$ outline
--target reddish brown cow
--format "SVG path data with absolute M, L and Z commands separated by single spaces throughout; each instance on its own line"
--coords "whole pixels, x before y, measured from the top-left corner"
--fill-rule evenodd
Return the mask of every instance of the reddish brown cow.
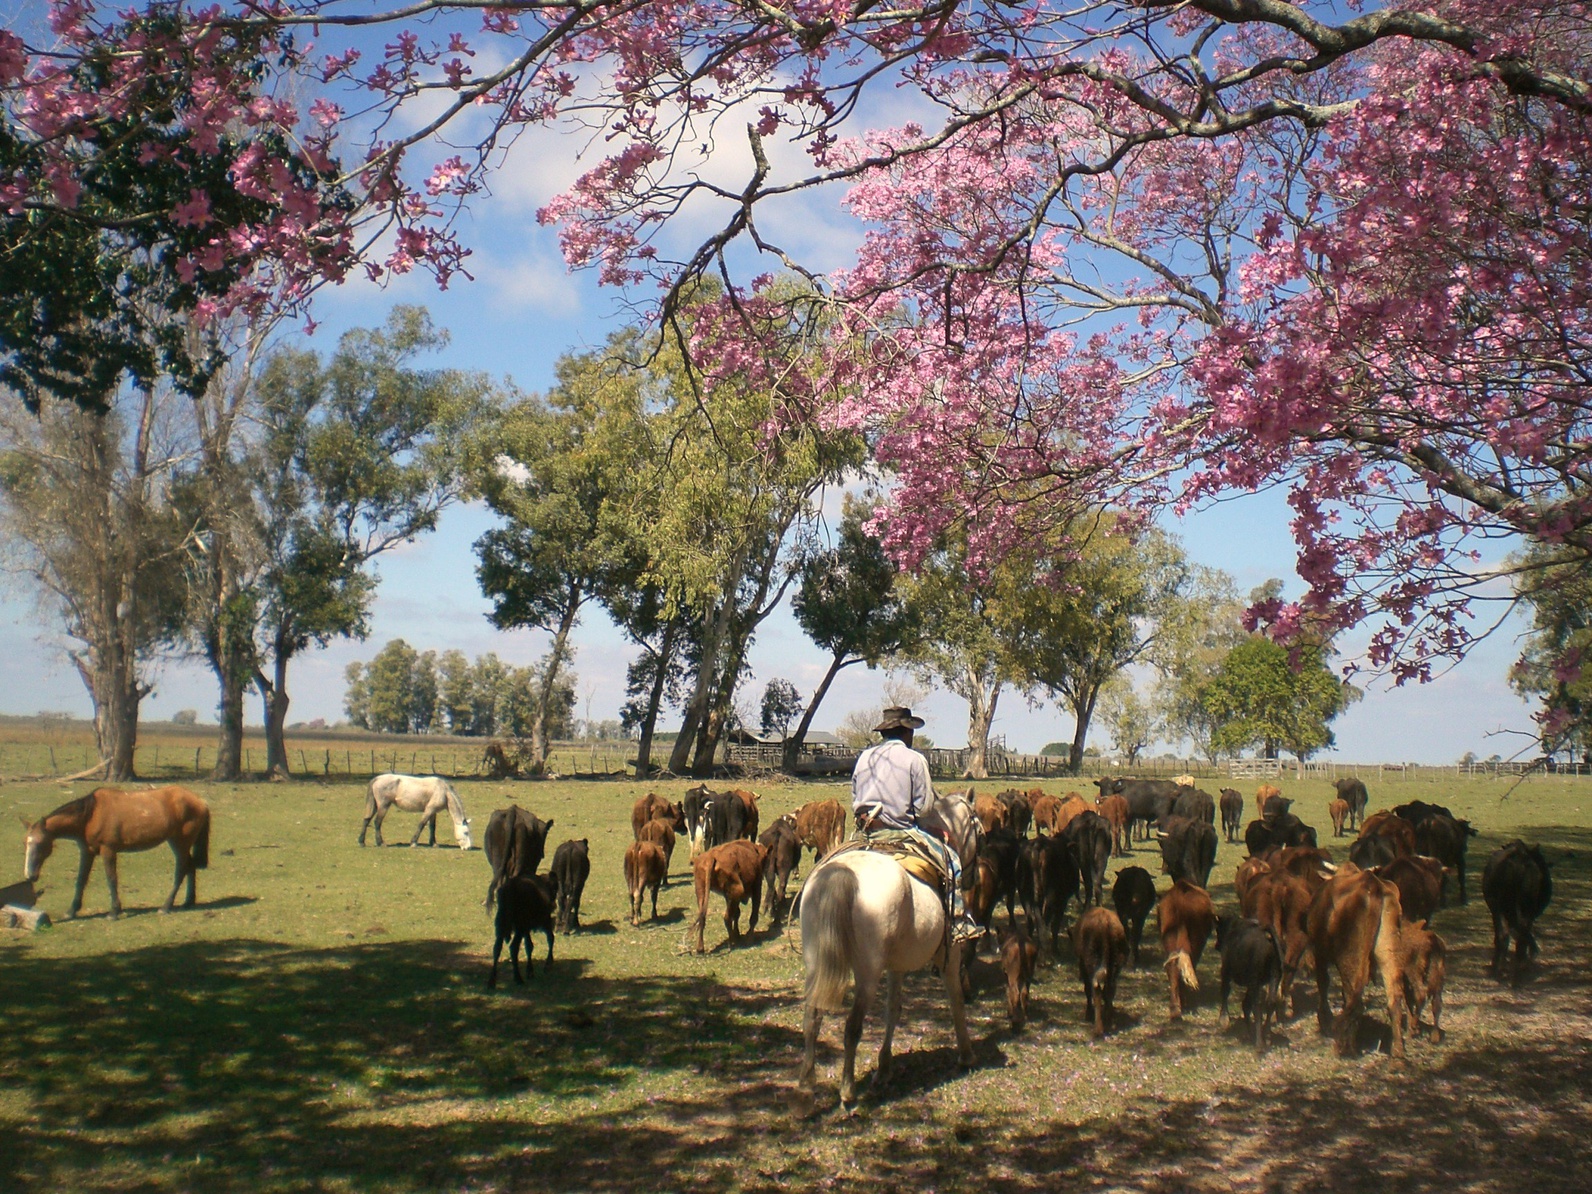
M 1350 807 L 1347 801 L 1340 798 L 1329 801 L 1328 810 L 1329 818 L 1333 826 L 1334 837 L 1343 837 L 1345 833 L 1344 826 L 1350 812 Z
M 1333 1033 L 1338 1054 L 1347 1055 L 1354 1049 L 1358 1024 L 1364 1010 L 1364 990 L 1374 973 L 1382 979 L 1388 1002 L 1392 1057 L 1404 1057 L 1402 928 L 1397 887 L 1369 872 L 1337 873 L 1316 893 L 1308 917 L 1308 929 L 1314 954 L 1318 996 L 1318 1025 L 1323 1035 Z M 1331 969 L 1336 968 L 1344 989 L 1344 1009 L 1335 1032 L 1328 995 Z
M 1008 827 L 1010 818 L 1010 811 L 1007 805 L 994 795 L 985 794 L 973 797 L 973 811 L 985 834 L 993 833 L 996 829 Z
M 1417 851 L 1415 831 L 1412 823 L 1384 809 L 1369 817 L 1362 823 L 1358 836 L 1362 839 L 1378 836 L 1389 837 L 1393 842 L 1398 855 L 1414 855 Z
M 1073 927 L 1072 937 L 1086 999 L 1085 1017 L 1093 1020 L 1095 1038 L 1103 1037 L 1114 1020 L 1114 998 L 1118 975 L 1129 954 L 1126 933 L 1116 913 L 1103 907 L 1095 907 L 1088 910 Z
M 1178 880 L 1159 902 L 1157 908 L 1158 926 L 1163 946 L 1167 954 L 1166 968 L 1170 986 L 1170 1019 L 1181 1019 L 1185 993 L 1198 990 L 1196 968 L 1216 920 L 1216 911 L 1206 890 L 1184 880 Z
M 814 850 L 816 860 L 821 860 L 845 839 L 845 810 L 838 800 L 829 799 L 805 804 L 797 811 L 795 827 L 798 840 L 804 846 Z
M 1050 832 L 1055 813 L 1062 803 L 1060 798 L 1036 790 L 1037 794 L 1030 792 L 1033 822 L 1036 832 L 1043 831 Z
M 1129 805 L 1125 797 L 1118 794 L 1115 794 L 1096 800 L 1096 809 L 1107 822 L 1111 830 L 1113 854 L 1120 857 L 1128 854 L 1126 832 L 1129 820 Z
M 698 856 L 693 865 L 698 911 L 693 927 L 696 953 L 705 953 L 705 924 L 711 891 L 717 891 L 723 896 L 726 906 L 724 921 L 731 945 L 738 944 L 741 935 L 739 926 L 740 902 L 749 900 L 751 907 L 748 931 L 755 931 L 760 910 L 762 873 L 768 850 L 764 844 L 738 839 L 719 845 Z
M 1077 792 L 1068 792 L 1061 800 L 1053 812 L 1051 820 L 1051 833 L 1061 834 L 1072 820 L 1083 812 L 1092 811 L 1090 804 Z
M 667 821 L 676 832 L 684 828 L 683 806 L 669 802 L 665 798 L 650 792 L 635 802 L 632 813 L 633 840 L 641 840 L 641 831 L 652 819 L 661 819 Z
M 1284 870 L 1274 870 L 1258 878 L 1252 890 L 1254 918 L 1274 932 L 1282 952 L 1281 997 L 1286 1008 L 1295 975 L 1309 947 L 1308 916 L 1315 892 L 1305 880 Z
M 1234 886 L 1244 918 L 1255 918 L 1254 901 L 1254 890 L 1259 879 L 1271 872 L 1272 866 L 1268 856 L 1251 856 L 1244 859 L 1236 868 Z
M 1307 846 L 1281 847 L 1264 855 L 1274 871 L 1284 871 L 1305 881 L 1313 893 L 1321 887 L 1336 869 L 1328 852 L 1323 848 Z
M 1428 922 L 1440 905 L 1445 877 L 1442 863 L 1436 859 L 1417 855 L 1399 857 L 1375 869 L 1374 873 L 1393 884 L 1399 890 L 1401 914 L 1406 921 Z
M 1440 1044 L 1444 1035 L 1440 1027 L 1442 995 L 1446 974 L 1446 946 L 1441 937 L 1428 929 L 1423 921 L 1403 924 L 1401 935 L 1405 1007 L 1414 1032 L 1419 1035 L 1425 1028 L 1420 1017 L 1421 1010 L 1429 1001 L 1432 1009 L 1431 1039 Z
M 1014 1030 L 1022 1029 L 1026 1021 L 1030 986 L 1039 951 L 1034 941 L 1019 928 L 1002 931 L 1000 955 L 1001 966 L 1005 979 L 1010 1026 Z
M 992 858 L 981 855 L 977 860 L 976 869 L 971 877 L 971 884 L 965 891 L 965 902 L 968 914 L 976 924 L 987 930 L 1000 894 L 1000 878 L 998 866 Z
M 1280 789 L 1272 785 L 1260 785 L 1256 791 L 1257 817 L 1265 819 L 1267 803 L 1275 797 L 1279 797 L 1283 794 Z
M 655 841 L 643 841 L 633 842 L 624 856 L 624 871 L 631 904 L 631 922 L 634 927 L 641 924 L 641 910 L 645 894 L 650 888 L 652 905 L 652 919 L 656 919 L 658 892 L 667 870 L 667 863 L 662 849 Z
M 664 885 L 667 886 L 667 871 L 672 862 L 672 855 L 676 842 L 676 834 L 673 825 L 663 818 L 654 818 L 642 828 L 638 840 L 644 842 L 652 842 L 658 845 L 663 853 L 665 862 Z

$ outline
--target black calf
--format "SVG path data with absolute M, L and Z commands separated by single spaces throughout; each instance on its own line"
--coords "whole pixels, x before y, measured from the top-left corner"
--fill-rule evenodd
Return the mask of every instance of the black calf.
M 1235 984 L 1245 988 L 1242 1006 L 1246 1021 L 1253 1020 L 1257 1054 L 1265 1051 L 1267 1023 L 1279 1005 L 1279 991 L 1282 968 L 1282 952 L 1272 929 L 1253 919 L 1238 919 L 1230 916 L 1217 919 L 1217 944 L 1221 953 L 1220 990 L 1220 1015 L 1224 1024 L 1228 1019 L 1228 998 L 1231 986 Z
M 492 966 L 487 987 L 494 988 L 501 950 L 505 941 L 509 941 L 512 966 L 516 983 L 522 983 L 519 967 L 520 943 L 525 943 L 527 972 L 534 978 L 533 948 L 528 935 L 538 929 L 544 932 L 547 940 L 547 964 L 551 963 L 553 956 L 554 917 L 559 891 L 556 875 L 543 876 L 517 876 L 505 878 L 498 890 Z
M 1143 867 L 1129 866 L 1119 872 L 1113 888 L 1113 903 L 1126 932 L 1131 952 L 1131 964 L 1136 969 L 1139 963 L 1139 951 L 1144 922 L 1150 909 L 1155 906 L 1157 896 L 1152 877 Z
M 590 869 L 587 839 L 564 841 L 555 852 L 550 871 L 557 884 L 557 930 L 565 935 L 580 928 L 578 922 L 581 897 Z

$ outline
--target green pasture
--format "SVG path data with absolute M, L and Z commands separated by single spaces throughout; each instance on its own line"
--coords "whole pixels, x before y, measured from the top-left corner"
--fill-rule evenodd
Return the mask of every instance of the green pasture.
M 620 867 L 638 784 L 592 781 L 458 784 L 479 838 L 491 810 L 514 800 L 555 822 L 548 844 L 585 836 L 594 862 L 579 934 L 559 938 L 551 967 L 537 938 L 535 979 L 486 991 L 491 929 L 481 906 L 489 873 L 482 851 L 457 851 L 444 815 L 437 849 L 404 849 L 416 818 L 396 811 L 387 820 L 388 849 L 357 847 L 364 783 L 336 778 L 285 784 L 195 785 L 214 810 L 210 870 L 200 873 L 198 910 L 158 915 L 172 873 L 169 850 L 126 857 L 121 869 L 124 918 L 109 922 L 104 877 L 96 866 L 81 919 L 31 934 L 0 930 L 0 1190 L 124 1191 L 995 1190 L 1584 1190 L 1592 1149 L 1592 982 L 1584 961 L 1592 909 L 1592 779 L 1392 781 L 1371 785 L 1372 809 L 1422 796 L 1474 821 L 1472 903 L 1441 910 L 1434 925 L 1451 945 L 1444 1044 L 1416 1041 L 1402 1066 L 1376 1055 L 1338 1060 L 1315 1032 L 1310 981 L 1303 981 L 1305 1015 L 1283 1026 L 1270 1053 L 1257 1060 L 1238 1029 L 1217 1028 L 1215 951 L 1200 964 L 1201 1001 L 1183 1026 L 1168 1025 L 1159 944 L 1121 984 L 1119 1033 L 1092 1044 L 1070 955 L 1036 979 L 1030 1028 L 1010 1033 L 993 969 L 980 961 L 971 1019 L 979 1065 L 959 1071 L 941 986 L 931 974 L 909 982 L 894 1084 L 847 1119 L 833 1110 L 839 1020 L 826 1022 L 817 1105 L 797 1096 L 800 958 L 787 934 L 760 927 L 742 948 L 726 949 L 717 900 L 708 921 L 706 957 L 683 953 L 693 902 L 682 843 L 655 924 L 631 928 Z M 1543 844 L 1554 866 L 1555 900 L 1539 929 L 1544 956 L 1526 985 L 1511 991 L 1482 974 L 1491 939 L 1478 882 L 1487 853 L 1514 835 Z M 0 788 L 0 819 L 13 826 L 0 886 L 19 877 L 21 831 L 11 813 L 33 817 L 86 790 L 84 784 L 8 783 Z M 846 789 L 839 784 L 781 783 L 761 787 L 763 820 Z M 69 901 L 77 851 L 69 842 L 45 866 L 41 906 L 60 916 Z M 1326 829 L 1327 783 L 1282 784 L 1306 820 Z M 1223 843 L 1212 883 L 1219 906 L 1232 907 L 1231 874 L 1244 849 Z M 859 1072 L 872 1072 L 878 1021 L 865 1034 Z M 1129 862 L 1160 868 L 1143 843 Z

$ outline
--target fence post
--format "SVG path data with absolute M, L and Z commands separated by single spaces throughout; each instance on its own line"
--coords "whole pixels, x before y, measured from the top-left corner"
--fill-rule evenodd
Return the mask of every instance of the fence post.
M 194 775 L 197 777 L 200 773 L 200 750 L 203 748 L 196 748 L 194 752 Z
M 325 758 L 323 771 L 323 775 L 329 776 L 331 755 L 329 748 L 326 748 L 325 753 Z

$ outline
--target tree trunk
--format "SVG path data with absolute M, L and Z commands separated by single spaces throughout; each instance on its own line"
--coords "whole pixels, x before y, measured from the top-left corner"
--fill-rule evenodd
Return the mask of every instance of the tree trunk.
M 286 674 L 292 651 L 284 646 L 285 638 L 279 633 L 274 653 L 273 679 L 268 679 L 263 672 L 256 670 L 254 679 L 263 702 L 267 751 L 266 776 L 273 779 L 285 779 L 291 775 L 285 743 L 285 726 L 290 699 L 285 686 Z
M 988 736 L 993 720 L 1000 691 L 1003 685 L 1001 681 L 996 680 L 986 699 L 981 681 L 975 676 L 968 688 L 969 698 L 968 761 L 963 778 L 980 779 L 988 778 L 987 765 Z
M 651 755 L 652 741 L 663 694 L 667 683 L 668 670 L 672 657 L 677 626 L 677 621 L 670 621 L 665 628 L 664 637 L 658 652 L 656 673 L 641 731 L 636 760 L 636 778 L 642 778 L 652 773 Z
M 1087 699 L 1074 707 L 1076 723 L 1074 735 L 1070 750 L 1069 761 L 1069 773 L 1076 776 L 1081 773 L 1088 730 L 1098 697 L 1099 687 L 1089 690 Z M 1129 763 L 1138 754 L 1136 750 L 1130 753 Z
M 218 679 L 220 697 L 218 707 L 219 728 L 217 750 L 217 762 L 211 778 L 217 781 L 232 781 L 238 779 L 241 773 L 244 730 L 244 711 L 247 682 L 226 660 L 216 662 L 213 667 Z
M 124 782 L 134 779 L 139 706 L 149 689 L 138 681 L 134 661 L 123 652 L 119 643 L 108 644 L 104 654 L 110 657 L 102 663 L 74 656 L 73 660 L 93 702 L 96 746 L 107 783 Z
M 692 750 L 700 731 L 706 724 L 714 684 L 717 678 L 717 662 L 723 637 L 724 611 L 722 607 L 705 620 L 700 646 L 693 692 L 685 710 L 681 729 L 670 755 L 669 770 L 677 775 L 684 775 L 692 765 Z
M 835 654 L 825 676 L 814 693 L 794 734 L 784 741 L 782 751 L 782 768 L 786 773 L 794 772 L 800 752 L 818 709 L 838 672 L 847 666 L 862 661 L 860 657 L 846 658 L 846 653 L 842 651 Z
M 577 616 L 583 595 L 578 584 L 572 584 L 569 596 L 555 634 L 532 715 L 531 734 L 531 756 L 527 770 L 531 775 L 541 775 L 545 772 L 548 752 L 547 715 L 555 688 L 556 677 L 568 647 L 568 638 Z

